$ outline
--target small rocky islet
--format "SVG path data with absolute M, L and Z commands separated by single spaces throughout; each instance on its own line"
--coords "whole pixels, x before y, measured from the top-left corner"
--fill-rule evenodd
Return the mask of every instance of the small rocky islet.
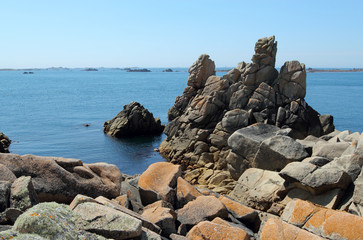
M 166 127 L 140 104 L 132 101 L 113 119 L 105 122 L 104 133 L 114 137 L 129 137 L 135 135 L 160 134 L 163 130 L 167 136 L 158 150 L 169 161 L 152 164 L 142 175 L 130 176 L 124 174 L 114 165 L 106 163 L 87 164 L 78 159 L 13 154 L 8 151 L 11 141 L 0 132 L 0 225 L 0 239 L 250 239 L 363 239 L 363 133 L 335 130 L 332 116 L 319 114 L 305 102 L 306 86 L 306 76 L 305 65 L 295 61 L 286 62 L 279 72 L 274 68 L 278 44 L 273 37 L 259 39 L 255 46 L 255 54 L 252 58 L 252 63 L 241 63 L 222 77 L 215 76 L 215 65 L 208 55 L 201 55 L 189 70 L 188 85 L 169 111 L 169 122 Z

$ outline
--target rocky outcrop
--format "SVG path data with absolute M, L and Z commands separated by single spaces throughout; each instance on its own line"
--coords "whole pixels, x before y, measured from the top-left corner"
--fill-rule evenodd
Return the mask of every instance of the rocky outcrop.
M 255 53 L 252 58 L 252 63 L 240 62 L 238 66 L 221 77 L 215 76 L 214 62 L 210 60 L 208 55 L 201 55 L 189 70 L 188 85 L 181 96 L 177 97 L 174 105 L 170 109 L 168 115 L 170 121 L 163 132 L 168 136 L 159 147 L 160 153 L 171 162 L 181 164 L 186 172 L 205 167 L 214 171 L 208 178 L 212 179 L 220 171 L 229 171 L 228 179 L 238 179 L 245 170 L 251 167 L 255 167 L 270 170 L 280 170 L 289 163 L 295 161 L 300 161 L 308 156 L 307 150 L 294 140 L 303 139 L 309 135 L 319 137 L 334 130 L 332 117 L 328 115 L 320 115 L 303 100 L 306 94 L 306 76 L 305 65 L 295 61 L 289 61 L 284 64 L 279 73 L 275 68 L 275 62 L 277 50 L 277 43 L 274 37 L 259 39 L 255 46 Z M 265 130 L 268 135 L 246 137 L 251 140 L 244 142 L 239 141 L 238 130 L 256 124 L 267 124 L 274 129 Z M 208 179 L 201 179 L 205 171 L 200 171 L 195 178 L 195 183 L 202 185 L 209 185 Z M 266 155 L 275 156 L 270 161 L 266 161 Z M 270 140 L 266 139 L 276 135 L 282 135 Z M 285 146 L 291 146 L 284 153 Z
M 161 122 L 159 118 L 154 119 L 153 114 L 146 109 L 139 103 L 135 102 L 131 102 L 130 104 L 124 106 L 123 110 L 112 119 L 104 123 L 103 131 L 110 136 L 119 138 L 126 137 L 136 136 L 153 135 L 161 134 L 164 128 L 164 125 L 161 125 Z
M 111 198 L 116 197 L 120 195 L 120 187 L 123 177 L 118 168 L 114 165 L 105 163 L 85 164 L 80 160 L 76 159 L 71 159 L 52 157 L 43 157 L 31 155 L 20 156 L 15 154 L 8 154 L 0 153 L 0 163 L 12 172 L 16 177 L 27 176 L 32 176 L 32 183 L 40 201 L 54 201 L 62 203 L 69 203 L 78 194 L 82 194 L 94 197 L 102 195 Z
M 1 132 L 0 133 L 0 153 L 9 153 L 9 147 L 11 143 L 11 141 L 6 135 Z
M 32 177 L 22 176 L 15 180 L 12 188 L 8 181 L 0 181 L 0 201 L 1 205 L 0 224 L 9 224 L 4 227 L 0 226 L 0 239 L 89 239 L 93 240 L 118 239 L 252 239 L 362 239 L 363 218 L 358 215 L 361 199 L 360 184 L 362 174 L 355 178 L 354 183 L 357 187 L 340 203 L 336 196 L 343 191 L 349 192 L 349 187 L 344 189 L 336 188 L 317 195 L 309 192 L 308 200 L 325 202 L 329 199 L 340 204 L 321 206 L 296 198 L 305 198 L 303 184 L 304 174 L 316 171 L 324 166 L 311 166 L 312 163 L 295 161 L 289 164 L 280 172 L 251 168 L 243 173 L 235 188 L 229 196 L 193 186 L 180 176 L 180 166 L 169 163 L 154 163 L 142 176 L 129 178 L 122 182 L 122 193 L 109 199 L 103 196 L 94 197 L 78 194 L 69 205 L 50 203 L 31 203 L 31 195 L 38 195 L 31 187 Z M 178 193 L 172 198 L 164 198 L 169 201 L 157 199 L 169 192 Z M 13 201 L 12 194 L 17 197 L 17 202 L 25 203 L 11 206 L 7 199 Z M 132 199 L 139 205 L 128 204 L 129 208 L 119 204 Z M 156 198 L 152 198 L 149 194 L 144 194 L 146 190 L 155 193 Z M 360 152 L 359 141 L 354 151 L 357 156 Z M 346 211 L 333 210 L 343 205 Z M 355 175 L 347 175 L 351 181 Z M 344 139 L 350 139 L 351 133 Z M 16 209 L 20 206 L 24 211 Z M 63 167 L 66 160 L 62 159 Z M 347 171 L 352 168 L 343 168 Z

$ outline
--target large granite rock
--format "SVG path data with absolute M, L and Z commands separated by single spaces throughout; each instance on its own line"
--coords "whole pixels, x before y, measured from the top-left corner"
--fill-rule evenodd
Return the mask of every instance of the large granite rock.
M 28 210 L 17 219 L 12 229 L 17 232 L 22 233 L 36 234 L 47 239 L 67 239 L 74 240 L 78 239 L 77 236 L 77 230 L 75 224 L 75 217 L 71 210 L 68 206 L 55 203 L 41 203 Z
M 212 196 L 198 196 L 195 200 L 191 201 L 182 208 L 178 210 L 177 214 L 177 218 L 180 223 L 187 225 L 195 225 L 202 221 L 207 220 L 212 220 L 217 217 L 226 218 L 228 214 L 226 207 L 216 197 Z
M 73 210 L 74 214 L 77 216 L 76 223 L 78 228 L 94 233 L 101 235 L 107 238 L 118 239 L 127 239 L 137 237 L 141 235 L 142 229 L 142 221 L 131 216 L 106 206 L 101 205 L 96 203 L 86 202 L 77 205 Z
M 208 56 L 202 55 L 191 68 L 188 84 L 181 96 L 177 97 L 174 105 L 169 109 L 169 123 L 163 132 L 168 136 L 161 144 L 159 149 L 161 154 L 173 163 L 181 164 L 184 170 L 191 171 L 195 168 L 208 166 L 217 170 L 228 170 L 235 181 L 248 168 L 252 166 L 250 159 L 256 152 L 259 146 L 252 137 L 252 141 L 243 153 L 238 156 L 233 155 L 230 150 L 236 147 L 232 145 L 245 144 L 237 141 L 228 141 L 229 137 L 237 130 L 258 123 L 264 123 L 284 129 L 291 129 L 288 135 L 293 138 L 302 139 L 309 135 L 319 137 L 323 134 L 327 134 L 334 130 L 332 119 L 328 116 L 320 117 L 319 113 L 309 106 L 304 99 L 306 92 L 306 76 L 305 65 L 295 61 L 286 62 L 279 73 L 275 68 L 275 63 L 277 48 L 277 43 L 274 37 L 259 39 L 255 46 L 255 53 L 252 58 L 252 63 L 243 62 L 223 76 L 213 76 L 214 66 Z M 273 169 L 279 170 L 292 160 L 289 160 Z M 266 137 L 262 137 L 258 142 L 264 141 Z M 201 177 L 196 176 L 196 182 Z
M 363 218 L 341 211 L 324 208 L 298 199 L 290 202 L 286 207 L 281 217 L 284 221 L 307 230 L 322 237 L 330 239 L 363 239 Z
M 229 195 L 233 199 L 256 209 L 266 211 L 269 209 L 274 202 L 278 202 L 286 193 L 285 184 L 285 180 L 279 176 L 277 172 L 270 171 L 253 168 L 250 168 L 243 173 L 239 179 L 236 186 Z
M 22 211 L 24 211 L 29 208 L 39 203 L 38 197 L 34 189 L 32 181 L 30 176 L 22 176 L 13 182 L 10 193 L 10 205 L 12 208 L 16 208 Z
M 83 164 L 81 160 L 52 157 L 43 157 L 31 155 L 20 156 L 15 154 L 8 154 L 0 153 L 0 162 L 10 170 L 17 176 L 32 176 L 32 183 L 40 201 L 55 201 L 61 203 L 70 203 L 77 194 L 84 194 L 92 197 L 96 197 L 101 195 L 112 199 L 120 195 L 120 187 L 123 177 L 119 169 L 114 165 L 105 163 Z
M 104 123 L 103 131 L 107 134 L 114 137 L 120 138 L 125 137 L 161 134 L 164 128 L 159 118 L 154 119 L 153 114 L 146 109 L 139 103 L 135 102 L 131 102 L 130 104 L 124 106 L 123 110 L 112 119 Z
M 141 190 L 141 197 L 144 198 L 144 203 L 151 203 L 159 199 L 164 200 L 172 204 L 174 204 L 176 193 L 177 180 L 181 175 L 181 168 L 180 166 L 165 162 L 159 162 L 150 165 L 146 171 L 140 176 L 138 183 Z M 151 196 L 150 199 L 145 199 L 149 197 L 147 196 Z M 153 199 L 152 196 L 158 197 Z M 156 195 L 151 194 L 154 192 Z
M 0 133 L 0 153 L 9 153 L 9 147 L 11 143 L 11 141 L 6 135 L 1 132 Z

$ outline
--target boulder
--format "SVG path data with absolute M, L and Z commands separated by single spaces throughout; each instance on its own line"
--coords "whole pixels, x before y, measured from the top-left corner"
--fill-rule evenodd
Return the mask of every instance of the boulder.
M 125 239 L 134 238 L 140 236 L 142 231 L 142 222 L 139 220 L 124 213 L 102 205 L 95 203 L 90 202 L 86 202 L 77 205 L 73 210 L 73 212 L 77 218 L 76 223 L 78 228 L 84 230 L 101 235 L 107 238 L 120 239 Z
M 243 223 L 247 223 L 251 225 L 253 225 L 255 222 L 257 218 L 258 214 L 255 210 L 242 204 L 231 199 L 225 196 L 221 195 L 218 199 L 222 202 L 227 209 L 233 216 L 235 218 Z
M 0 173 L 1 171 L 0 181 L 7 181 L 11 183 L 13 183 L 17 178 L 12 171 L 9 170 L 5 165 L 1 164 L 0 165 Z
M 296 161 L 300 161 L 309 156 L 302 145 L 288 136 L 274 136 L 267 139 L 262 142 L 252 163 L 252 167 L 259 168 L 267 170 L 272 170 L 276 171 L 280 170 L 285 167 L 288 163 Z
M 362 217 L 363 217 L 363 172 L 362 170 L 359 176 L 355 181 L 354 184 L 355 186 L 353 196 L 353 202 L 356 206 L 354 213 Z
M 15 154 L 6 154 L 0 153 L 0 162 L 13 172 L 18 177 L 25 175 L 32 176 L 32 180 L 34 188 L 38 195 L 39 201 L 54 201 L 62 203 L 70 203 L 77 194 L 82 194 L 92 197 L 96 197 L 101 195 L 110 198 L 114 198 L 120 195 L 120 184 L 123 179 L 122 175 L 118 168 L 114 165 L 105 163 L 93 164 L 83 164 L 79 159 L 70 159 L 51 157 L 43 157 L 31 155 L 20 156 Z
M 225 113 L 221 121 L 221 126 L 224 131 L 230 133 L 232 133 L 237 130 L 241 128 L 247 127 L 249 123 L 250 115 L 252 115 L 248 111 L 240 109 L 235 109 L 229 111 Z
M 289 203 L 281 217 L 284 220 L 296 226 L 302 226 L 302 228 L 307 230 L 322 237 L 330 239 L 363 239 L 363 218 L 341 211 L 328 209 L 314 205 L 311 203 L 304 201 L 298 199 Z
M 280 240 L 301 239 L 322 240 L 324 239 L 307 231 L 277 219 L 269 219 L 264 225 L 261 233 L 260 240 L 269 240 L 273 239 Z
M 349 143 L 345 142 L 333 142 L 335 143 L 327 142 L 329 143 L 319 141 L 315 145 L 314 143 L 313 149 L 312 156 L 318 156 L 327 158 L 332 160 L 337 157 L 341 157 L 343 153 L 350 145 Z
M 363 164 L 363 156 L 360 156 L 356 154 L 352 154 L 348 155 L 344 155 L 340 157 L 336 158 L 332 161 L 323 166 L 322 169 L 328 168 L 339 169 L 347 173 L 351 178 L 353 182 L 356 180 L 361 171 Z
M 187 225 L 195 225 L 202 221 L 207 220 L 211 220 L 217 217 L 226 218 L 228 214 L 226 207 L 214 196 L 199 196 L 194 200 L 188 203 L 181 209 L 177 210 L 177 220 L 181 223 Z
M 9 201 L 10 195 L 10 191 L 11 183 L 10 183 L 6 181 L 0 181 L 0 212 L 2 212 L 10 205 Z
M 304 179 L 306 177 L 318 168 L 317 166 L 311 163 L 305 162 L 292 162 L 287 165 L 280 171 L 279 175 L 286 180 L 291 183 L 296 182 L 302 182 Z
M 11 141 L 6 135 L 1 132 L 0 133 L 0 153 L 9 153 L 9 147 L 11 143 Z
M 108 135 L 119 138 L 125 137 L 161 134 L 164 128 L 159 118 L 154 119 L 153 114 L 146 109 L 139 103 L 135 102 L 131 102 L 130 104 L 124 106 L 123 110 L 117 114 L 117 116 L 110 120 L 105 122 L 103 130 Z
M 270 171 L 253 168 L 249 168 L 242 174 L 238 181 L 236 186 L 228 196 L 233 199 L 247 205 L 248 206 L 260 210 L 267 211 L 271 207 L 272 203 L 279 201 L 286 193 L 285 184 L 285 180 L 279 176 L 277 172 Z
M 39 203 L 38 197 L 33 186 L 32 179 L 30 176 L 23 176 L 15 180 L 11 186 L 10 195 L 10 206 L 13 208 L 17 208 L 23 211 Z
M 189 202 L 192 201 L 198 197 L 203 195 L 198 191 L 198 190 L 187 181 L 180 177 L 178 177 L 177 182 L 177 192 L 176 192 L 178 207 L 182 207 Z
M 74 240 L 78 239 L 77 236 L 77 229 L 75 223 L 75 217 L 71 210 L 68 206 L 52 202 L 50 203 L 41 203 L 29 209 L 24 213 L 18 217 L 12 229 L 13 230 L 20 233 L 36 234 L 47 239 L 67 239 Z
M 287 135 L 288 132 L 284 131 L 277 127 L 272 125 L 264 124 L 255 124 L 248 127 L 243 128 L 234 132 L 228 139 L 228 144 L 234 152 L 247 159 L 252 161 L 254 158 L 258 150 L 261 143 L 265 140 L 271 137 L 278 135 Z
M 165 237 L 169 237 L 170 234 L 176 233 L 176 228 L 175 223 L 177 216 L 175 212 L 171 209 L 167 207 L 159 206 L 158 206 L 154 204 L 153 204 L 146 206 L 141 216 L 160 227 L 162 231 L 162 235 Z M 159 201 L 162 202 L 162 200 Z
M 323 114 L 325 115 L 320 115 L 319 118 L 323 131 L 323 135 L 326 135 L 334 131 L 335 129 L 335 127 L 333 121 L 333 116 L 328 114 Z
M 202 221 L 192 228 L 188 233 L 186 237 L 190 239 L 197 240 L 202 240 L 207 239 L 212 240 L 229 239 L 242 240 L 246 240 L 250 239 L 249 235 L 243 230 L 239 228 L 218 224 L 212 222 L 206 221 Z
M 174 204 L 175 193 L 175 189 L 177 184 L 177 178 L 181 176 L 182 171 L 180 165 L 175 165 L 171 163 L 165 162 L 160 162 L 151 164 L 145 172 L 143 172 L 139 179 L 138 183 L 140 188 L 147 192 L 141 192 L 142 199 L 148 192 L 155 192 L 159 195 L 161 199 Z M 158 199 L 152 199 L 148 202 L 152 203 Z

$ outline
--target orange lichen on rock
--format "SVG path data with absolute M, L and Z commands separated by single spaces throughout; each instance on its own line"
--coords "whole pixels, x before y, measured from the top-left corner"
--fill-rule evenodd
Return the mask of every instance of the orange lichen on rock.
M 319 211 L 320 208 L 316 206 L 312 203 L 307 201 L 305 201 L 298 199 L 295 203 L 294 209 L 290 218 L 289 223 L 299 226 L 301 226 L 307 221 L 310 216 Z
M 307 222 L 304 226 L 304 228 L 310 231 L 325 237 L 329 238 L 338 236 L 343 239 L 363 239 L 363 218 L 346 212 L 335 210 L 321 208 L 321 210 L 313 215 Z
M 191 229 L 188 233 L 186 237 L 190 239 L 197 240 L 203 240 L 207 239 L 212 240 L 231 239 L 236 240 L 246 240 L 250 239 L 249 235 L 243 230 L 239 228 L 214 223 L 207 221 L 203 221 L 198 224 Z
M 219 199 L 225 206 L 228 210 L 233 212 L 234 213 L 239 216 L 243 216 L 254 213 L 255 211 L 255 210 L 240 203 L 230 199 L 222 195 L 219 198 Z
M 292 240 L 290 239 L 297 240 L 307 240 L 305 239 L 314 240 L 320 240 L 324 238 L 322 238 L 309 232 L 299 228 L 295 226 L 284 222 L 278 219 L 274 219 L 270 218 L 265 224 L 262 231 L 261 235 L 260 240 Z
M 156 192 L 162 197 L 167 196 L 172 189 L 176 187 L 177 179 L 181 174 L 181 166 L 166 162 L 160 162 L 150 165 L 148 168 L 140 177 L 138 184 L 140 187 L 146 190 L 151 190 Z

